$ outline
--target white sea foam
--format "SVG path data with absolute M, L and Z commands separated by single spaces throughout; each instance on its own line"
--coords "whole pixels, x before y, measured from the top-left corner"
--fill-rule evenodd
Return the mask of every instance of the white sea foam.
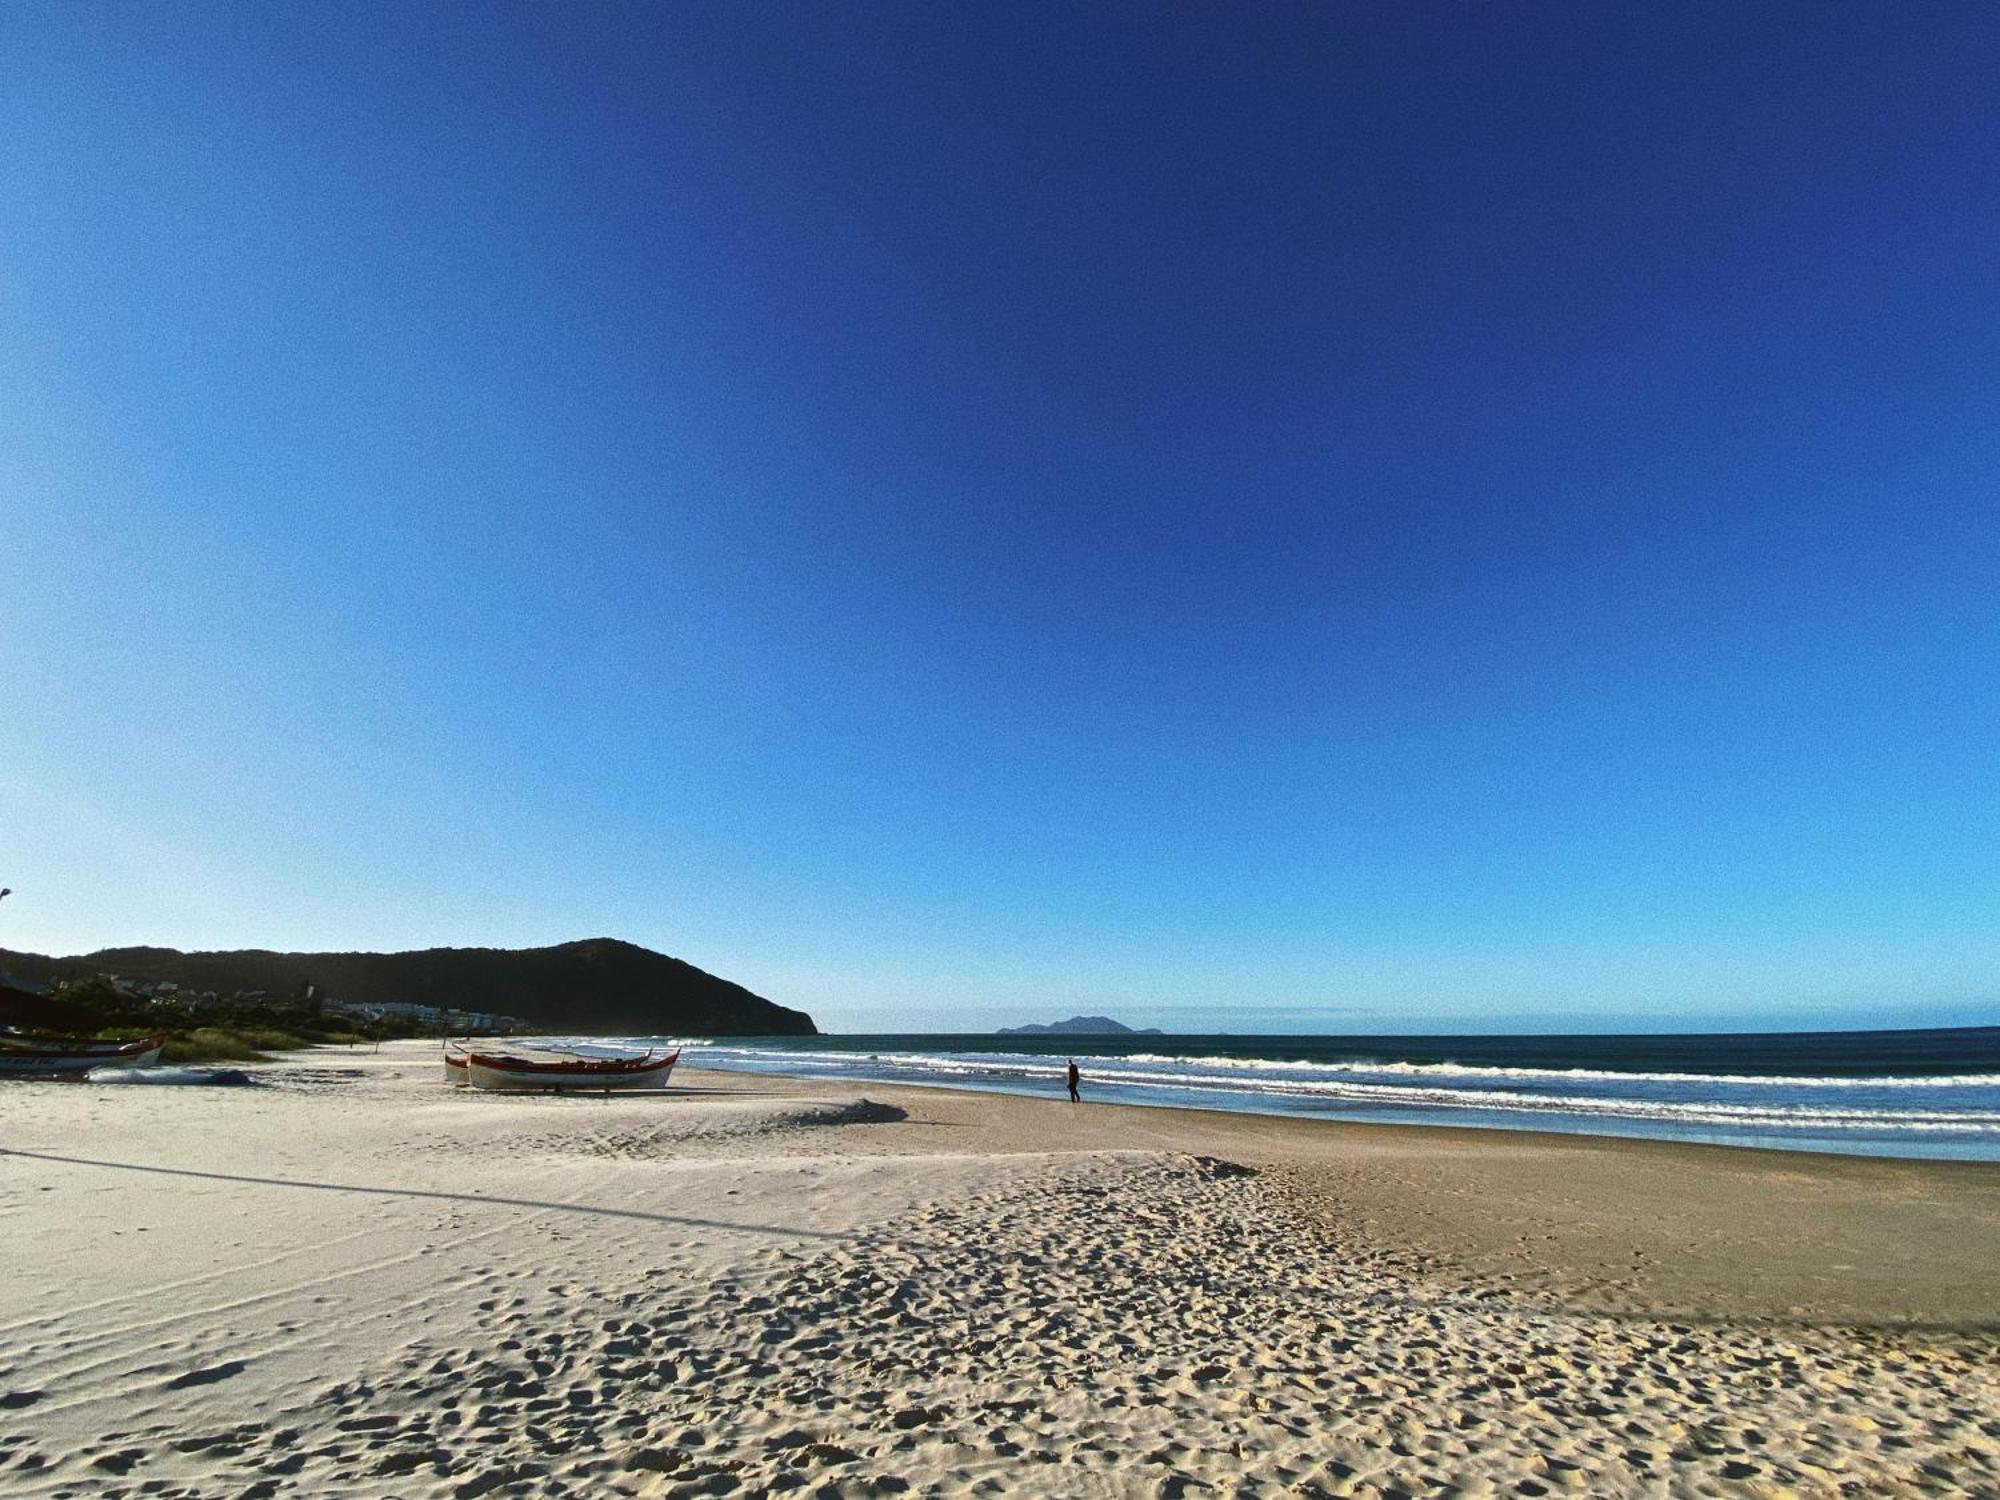
M 1741 1129 L 2000 1136 L 2000 1108 L 1913 1107 L 1942 1088 L 1983 1093 L 2000 1088 L 2000 1074 L 1865 1077 L 1769 1076 L 1496 1067 L 1443 1063 L 1308 1062 L 1142 1053 L 1086 1059 L 1092 1082 L 1153 1094 L 1213 1094 L 1390 1109 L 1634 1121 Z M 907 1080 L 998 1085 L 1058 1079 L 1068 1060 L 1041 1054 L 884 1052 L 717 1045 L 704 1060 L 818 1073 L 888 1072 Z M 1864 1102 L 1855 1090 L 1871 1090 L 1882 1102 Z
M 1306 1070 L 1444 1078 L 1467 1077 L 1583 1082 L 1660 1083 L 1732 1086 L 1773 1086 L 1807 1088 L 1913 1088 L 2000 1087 L 2000 1073 L 1941 1075 L 1757 1075 L 1624 1070 L 1532 1068 L 1477 1064 L 1350 1061 L 1292 1061 L 1228 1057 L 1130 1054 L 1118 1061 L 1251 1071 Z
M 1261 1076 L 1228 1080 L 1245 1088 L 1259 1088 L 1281 1080 L 1300 1081 L 1320 1076 L 1377 1076 L 1421 1080 L 1476 1079 L 1645 1085 L 1651 1084 L 1761 1088 L 1898 1090 L 1907 1089 L 2000 1088 L 2000 1073 L 1937 1075 L 1755 1075 L 1619 1070 L 1529 1068 L 1443 1063 L 1295 1061 L 1214 1056 L 1139 1053 L 1086 1058 L 1092 1069 L 1122 1077 L 1194 1077 L 1195 1073 L 1167 1075 L 1127 1072 L 1131 1064 Z M 877 1063 L 949 1073 L 987 1073 L 999 1068 L 1033 1074 L 1060 1074 L 1067 1061 L 1042 1054 L 873 1052 L 714 1046 L 732 1055 L 783 1060 L 789 1063 Z

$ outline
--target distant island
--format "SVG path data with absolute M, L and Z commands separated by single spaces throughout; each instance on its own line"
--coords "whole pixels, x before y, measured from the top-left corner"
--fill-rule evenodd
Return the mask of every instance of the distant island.
M 1106 1016 L 1076 1016 L 1067 1020 L 1046 1024 L 1032 1024 L 998 1030 L 997 1035 L 1162 1035 L 1158 1028 L 1134 1029 Z
M 141 982 L 148 988 L 289 999 L 310 993 L 330 1007 L 360 1007 L 414 1013 L 478 1011 L 519 1019 L 535 1029 L 605 1035 L 816 1035 L 817 1027 L 805 1012 L 788 1009 L 683 961 L 615 938 L 596 938 L 531 949 L 443 948 L 391 953 L 284 953 L 261 950 L 190 952 L 158 947 L 117 948 L 64 958 L 0 950 L 0 970 L 44 985 L 108 975 Z

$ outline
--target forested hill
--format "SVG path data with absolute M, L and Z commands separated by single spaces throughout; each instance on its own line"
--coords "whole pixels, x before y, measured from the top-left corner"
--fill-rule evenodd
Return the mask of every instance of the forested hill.
M 510 1014 L 551 1030 L 618 1035 L 812 1035 L 817 1030 L 807 1013 L 785 1008 L 681 960 L 615 939 L 592 939 L 533 949 L 442 948 L 394 953 L 280 953 L 262 950 L 185 953 L 164 947 L 115 948 L 64 958 L 0 950 L 0 971 L 42 982 L 109 971 L 130 979 L 171 981 L 185 988 L 223 992 L 260 989 L 288 998 L 313 982 L 327 1000 L 345 1003 L 407 1002 Z

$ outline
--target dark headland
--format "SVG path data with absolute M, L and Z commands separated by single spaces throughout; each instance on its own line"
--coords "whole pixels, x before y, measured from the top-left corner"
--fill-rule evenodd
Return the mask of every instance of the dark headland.
M 348 1005 L 412 1004 L 502 1013 L 547 1030 L 610 1035 L 817 1035 L 811 1016 L 785 1007 L 682 960 L 616 939 L 596 938 L 531 949 L 443 948 L 391 953 L 284 953 L 261 950 L 186 952 L 160 947 L 111 948 L 65 958 L 0 950 L 0 970 L 37 983 L 108 973 L 176 984 L 185 989 L 223 992 L 264 990 L 274 996 L 299 995 L 308 983 L 329 1000 Z

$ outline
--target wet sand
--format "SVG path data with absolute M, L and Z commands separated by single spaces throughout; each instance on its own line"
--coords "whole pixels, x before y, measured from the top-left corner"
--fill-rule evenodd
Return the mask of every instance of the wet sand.
M 0 1096 L 0 1493 L 29 1495 L 928 1494 L 2000 1494 L 2000 1170 L 1575 1138 L 1311 1122 L 685 1072 L 667 1096 L 514 1098 L 446 1091 L 429 1047 L 300 1054 L 244 1090 L 14 1083 Z

